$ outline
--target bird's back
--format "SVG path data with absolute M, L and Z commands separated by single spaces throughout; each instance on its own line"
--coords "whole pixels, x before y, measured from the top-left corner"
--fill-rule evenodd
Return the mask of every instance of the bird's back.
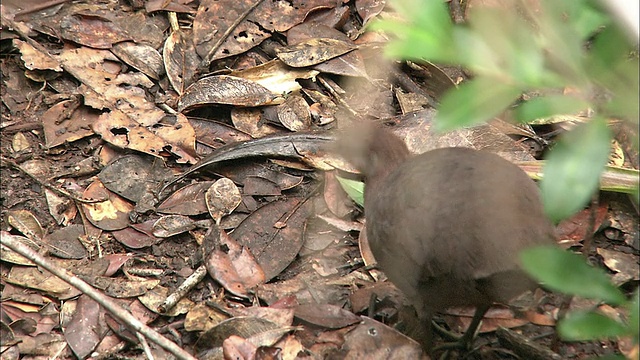
M 431 151 L 421 155 L 409 158 L 381 179 L 367 183 L 365 198 L 365 209 L 369 242 L 380 268 L 418 307 L 438 310 L 448 306 L 463 305 L 476 305 L 506 300 L 534 285 L 518 268 L 518 253 L 529 246 L 554 243 L 553 226 L 543 214 L 537 186 L 520 168 L 494 154 L 463 148 L 445 148 Z

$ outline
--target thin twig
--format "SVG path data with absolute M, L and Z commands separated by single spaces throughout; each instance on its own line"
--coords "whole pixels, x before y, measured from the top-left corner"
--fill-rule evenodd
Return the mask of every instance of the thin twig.
M 140 334 L 141 333 L 136 333 L 136 336 L 140 343 L 148 360 L 155 360 L 150 347 L 145 337 Z
M 41 186 L 46 188 L 62 196 L 67 197 L 74 201 L 81 203 L 91 204 L 105 201 L 108 199 L 87 199 L 79 198 L 68 192 L 38 178 L 34 175 L 12 160 L 1 155 L 0 160 L 3 162 L 25 174 L 36 182 Z
M 245 20 L 247 16 L 261 4 L 264 0 L 257 0 L 254 4 L 245 10 L 226 30 L 213 46 L 208 53 L 199 67 L 203 68 L 207 68 L 212 61 L 212 59 L 217 51 L 224 42 L 229 36 L 237 27 L 241 23 Z
M 205 265 L 201 265 L 170 295 L 168 296 L 162 304 L 158 306 L 158 310 L 160 313 L 164 313 L 172 308 L 194 287 L 203 279 L 204 279 L 207 273 L 206 267 Z
M 0 242 L 16 252 L 32 261 L 43 268 L 82 292 L 101 305 L 114 316 L 126 324 L 133 330 L 140 333 L 150 340 L 180 359 L 187 360 L 198 360 L 183 349 L 140 321 L 124 309 L 116 302 L 73 274 L 62 268 L 56 266 L 33 250 L 19 241 L 7 236 L 0 237 Z
M 348 103 L 344 99 L 322 75 L 317 75 L 317 79 L 320 84 L 324 86 L 338 103 L 343 106 L 345 110 L 346 110 L 354 116 L 359 116 L 358 112 L 352 109 Z

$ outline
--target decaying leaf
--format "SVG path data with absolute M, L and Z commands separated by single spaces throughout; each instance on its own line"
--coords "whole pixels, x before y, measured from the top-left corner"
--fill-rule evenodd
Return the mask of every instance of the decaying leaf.
M 143 305 L 155 313 L 159 313 L 158 308 L 165 300 L 170 293 L 168 288 L 159 285 L 150 290 L 143 295 L 138 297 L 138 298 Z M 188 312 L 195 304 L 187 298 L 182 298 L 177 304 L 161 314 L 167 316 L 177 316 Z
M 3 244 L 1 244 L 0 253 L 0 259 L 3 261 L 18 265 L 35 266 L 35 264 L 31 261 L 7 247 Z M 5 237 L 11 237 L 14 241 L 18 241 L 24 244 L 33 248 L 36 248 L 36 244 L 32 241 L 30 241 L 27 237 L 10 234 L 10 233 L 5 231 L 1 231 L 0 236 Z
M 255 317 L 236 317 L 223 321 L 213 328 L 203 333 L 196 342 L 195 347 L 199 359 L 213 359 L 215 355 L 216 351 L 221 355 L 222 351 L 221 347 L 225 339 L 233 335 L 248 339 L 256 335 L 267 333 L 273 331 L 283 330 L 278 337 L 291 330 L 291 327 L 282 327 L 267 320 Z M 275 342 L 277 339 L 271 341 Z
M 60 63 L 47 54 L 43 53 L 28 43 L 18 39 L 13 39 L 14 44 L 20 51 L 26 68 L 30 70 L 52 70 L 60 73 L 62 70 Z
M 186 232 L 192 230 L 196 228 L 196 224 L 193 220 L 186 216 L 180 215 L 168 215 L 162 217 L 156 221 L 153 225 L 153 235 L 157 237 L 164 238 L 169 237 Z
M 253 81 L 265 87 L 275 94 L 285 94 L 292 93 L 301 89 L 300 84 L 295 80 L 300 79 L 314 79 L 320 73 L 316 70 L 309 69 L 293 68 L 288 66 L 278 59 L 275 59 L 263 64 L 243 70 L 231 72 L 231 75 Z
M 123 61 L 128 64 L 144 73 L 146 75 L 158 81 L 165 72 L 162 57 L 159 52 L 149 45 L 143 44 L 137 44 L 133 42 L 127 41 L 115 44 L 111 50 L 111 51 Z
M 278 58 L 286 64 L 293 67 L 303 67 L 315 65 L 334 58 L 354 50 L 357 47 L 345 41 L 328 38 L 321 38 L 319 39 L 310 39 L 295 45 L 289 46 L 277 53 Z
M 234 182 L 227 178 L 221 178 L 212 184 L 205 194 L 205 199 L 209 213 L 218 225 L 221 218 L 226 215 L 230 214 L 240 204 L 242 200 L 240 192 Z
M 233 76 L 225 75 L 218 75 L 203 78 L 188 87 L 180 98 L 178 106 L 178 111 L 182 111 L 193 106 L 200 106 L 212 104 L 224 104 L 250 107 L 273 104 L 279 96 L 263 86 L 255 82 Z
M 261 267 L 256 261 L 253 254 L 246 248 L 227 235 L 224 230 L 220 230 L 218 243 L 215 249 L 211 253 L 206 263 L 208 273 L 232 294 L 243 297 L 247 297 L 249 290 L 259 284 L 265 282 L 265 275 Z M 217 232 L 213 231 L 214 237 Z
M 292 131 L 302 131 L 310 129 L 311 125 L 311 114 L 307 103 L 301 96 L 293 95 L 287 98 L 284 103 L 277 106 L 278 118 L 284 127 Z
M 7 223 L 20 232 L 28 238 L 33 241 L 40 241 L 44 236 L 45 232 L 42 226 L 37 218 L 30 211 L 26 210 L 15 210 L 7 212 Z
M 161 158 L 173 155 L 178 156 L 177 162 L 184 163 L 195 163 L 195 134 L 184 115 L 180 114 L 171 117 L 167 123 L 158 123 L 148 127 L 136 121 L 123 112 L 115 110 L 107 113 L 103 113 L 92 127 L 94 131 L 110 143 L 116 146 L 140 151 Z
M 133 209 L 133 205 L 129 203 L 117 195 L 107 190 L 99 180 L 95 180 L 85 191 L 83 196 L 88 199 L 101 199 L 106 197 L 108 200 L 91 203 L 83 203 L 82 208 L 87 219 L 95 226 L 103 230 L 117 230 L 125 228 L 129 225 L 129 214 Z
M 92 111 L 89 107 L 81 106 L 79 100 L 64 100 L 49 108 L 42 117 L 43 121 L 43 125 L 47 148 L 51 148 L 89 136 L 93 134 L 91 126 L 97 119 L 99 115 L 96 111 Z
M 172 32 L 165 42 L 163 52 L 163 59 L 168 79 L 176 92 L 181 95 L 183 94 L 185 89 L 193 83 L 197 67 L 199 64 L 199 58 L 195 52 L 195 48 L 192 41 L 192 32 L 187 29 L 182 29 Z
M 93 15 L 73 14 L 63 18 L 60 23 L 61 36 L 65 39 L 90 47 L 100 49 L 107 49 L 111 48 L 113 44 L 124 41 L 132 40 L 130 36 L 115 23 L 103 17 Z
M 158 212 L 167 214 L 186 215 L 197 215 L 208 212 L 204 194 L 210 187 L 213 183 L 213 181 L 205 181 L 196 183 L 190 184 L 174 192 L 157 207 Z
M 194 41 L 198 54 L 204 59 L 210 61 L 238 54 L 250 49 L 259 44 L 270 36 L 272 31 L 283 32 L 304 20 L 310 12 L 318 9 L 335 7 L 335 3 L 329 3 L 325 0 L 299 0 L 287 1 L 281 0 L 263 1 L 243 19 L 243 15 L 257 3 L 253 0 L 224 0 L 220 1 L 208 0 L 202 0 L 194 21 Z M 210 53 L 216 43 L 225 35 L 225 31 L 231 27 L 237 19 L 243 20 L 231 33 L 214 53 Z
M 310 213 L 310 205 L 302 199 L 292 197 L 287 199 L 273 202 L 261 207 L 242 222 L 232 235 L 240 244 L 249 248 L 264 271 L 266 281 L 270 280 L 287 267 L 296 256 L 301 248 L 305 227 L 306 220 Z

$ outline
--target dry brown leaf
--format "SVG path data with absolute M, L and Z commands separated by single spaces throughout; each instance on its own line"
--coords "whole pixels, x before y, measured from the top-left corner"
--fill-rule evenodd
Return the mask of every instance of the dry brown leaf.
M 205 193 L 205 199 L 210 216 L 219 224 L 222 217 L 231 213 L 238 207 L 242 200 L 240 192 L 234 182 L 227 178 L 221 178 L 213 183 Z
M 303 21 L 309 13 L 318 9 L 335 7 L 335 3 L 324 0 L 294 0 L 290 1 L 278 0 L 263 1 L 254 9 L 248 15 L 231 33 L 217 50 L 208 60 L 210 61 L 242 53 L 258 45 L 264 40 L 271 36 L 272 31 L 284 32 L 293 26 Z M 194 41 L 198 54 L 205 59 L 214 46 L 225 34 L 225 31 L 231 27 L 241 16 L 255 4 L 255 0 L 202 0 L 193 23 L 194 35 Z
M 97 16 L 78 14 L 74 14 L 69 16 L 65 16 L 60 23 L 60 33 L 61 37 L 79 44 L 98 49 L 107 49 L 111 48 L 113 44 L 124 41 L 132 40 L 128 34 L 116 24 L 108 19 Z
M 277 100 L 278 96 L 265 87 L 255 82 L 234 76 L 224 75 L 216 75 L 203 78 L 189 86 L 181 97 L 178 104 L 178 111 L 183 111 L 189 107 L 213 104 L 222 104 L 251 107 L 273 104 Z
M 291 45 L 277 52 L 278 58 L 286 64 L 293 67 L 305 67 L 315 65 L 340 56 L 356 49 L 355 45 L 346 41 L 328 38 L 321 38 L 317 39 L 313 38 L 299 43 L 295 45 Z
M 311 115 L 309 106 L 305 100 L 299 95 L 294 95 L 287 97 L 284 103 L 277 106 L 278 119 L 286 128 L 292 131 L 300 131 L 309 130 L 312 124 L 311 121 Z
M 192 40 L 192 31 L 188 29 L 181 29 L 172 32 L 165 42 L 163 52 L 163 59 L 168 79 L 176 92 L 181 95 L 183 94 L 185 89 L 193 83 L 197 68 L 199 64 L 199 58 L 196 53 Z
M 92 203 L 83 203 L 82 208 L 87 219 L 95 226 L 103 230 L 117 230 L 125 228 L 129 225 L 129 214 L 133 209 L 133 205 L 123 199 L 117 195 L 107 190 L 99 180 L 95 180 L 85 191 L 83 196 L 88 199 L 102 199 L 106 197 L 108 200 Z
M 48 54 L 43 53 L 28 43 L 18 39 L 14 39 L 13 42 L 22 55 L 21 57 L 24 62 L 26 68 L 30 70 L 52 70 L 58 72 L 63 72 L 59 62 L 53 58 Z
M 258 209 L 242 222 L 232 235 L 240 244 L 249 248 L 263 269 L 267 281 L 276 276 L 290 264 L 297 255 L 301 248 L 304 235 L 306 221 L 310 213 L 310 204 L 299 198 L 292 197 L 287 199 L 272 202 Z M 278 226 L 279 223 L 285 226 Z
M 172 121 L 164 124 L 159 123 L 154 126 L 146 126 L 136 121 L 123 112 L 116 110 L 107 113 L 103 113 L 92 127 L 95 132 L 108 142 L 116 146 L 139 151 L 162 158 L 174 155 L 179 157 L 175 162 L 182 163 L 195 163 L 195 132 L 184 115 L 180 114 L 171 117 Z
M 208 273 L 226 289 L 236 296 L 247 297 L 248 290 L 265 281 L 265 275 L 261 267 L 257 262 L 253 254 L 245 247 L 238 244 L 235 240 L 228 236 L 224 230 L 220 230 L 219 245 L 212 252 L 206 263 Z
M 149 45 L 143 44 L 137 44 L 130 41 L 116 43 L 111 50 L 120 59 L 127 64 L 142 72 L 146 75 L 158 81 L 162 75 L 164 75 L 165 71 L 162 57 L 159 52 Z

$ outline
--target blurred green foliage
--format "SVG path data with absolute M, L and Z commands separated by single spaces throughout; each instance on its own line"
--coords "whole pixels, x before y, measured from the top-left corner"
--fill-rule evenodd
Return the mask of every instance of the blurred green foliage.
M 437 0 L 397 0 L 391 3 L 403 20 L 383 20 L 373 23 L 370 29 L 383 30 L 395 36 L 386 49 L 390 57 L 460 65 L 470 70 L 475 76 L 444 95 L 440 103 L 435 125 L 438 130 L 445 131 L 486 121 L 508 109 L 513 109 L 514 118 L 524 122 L 557 115 L 568 115 L 589 109 L 594 114 L 590 120 L 562 138 L 548 157 L 541 188 L 547 214 L 556 222 L 568 217 L 585 206 L 598 187 L 599 176 L 607 163 L 611 136 L 604 119 L 620 118 L 637 123 L 639 114 L 639 85 L 638 56 L 631 56 L 635 48 L 616 25 L 615 19 L 601 9 L 596 1 L 586 0 L 563 1 L 541 0 L 538 8 L 532 8 L 523 1 L 513 1 L 511 8 L 497 7 L 475 8 L 466 24 L 453 24 L 445 1 Z M 521 94 L 534 91 L 544 95 L 517 104 Z M 569 89 L 570 95 L 561 95 L 564 89 Z
M 376 21 L 369 28 L 373 30 L 382 30 L 395 36 L 385 49 L 388 55 L 395 59 L 423 60 L 465 67 L 473 73 L 472 79 L 447 92 L 440 101 L 435 126 L 440 132 L 481 123 L 505 111 L 512 111 L 513 118 L 522 122 L 544 119 L 556 115 L 571 115 L 589 110 L 589 120 L 563 135 L 546 158 L 541 187 L 545 210 L 550 218 L 557 222 L 582 209 L 598 189 L 600 176 L 608 160 L 612 135 L 607 125 L 608 119 L 621 119 L 631 123 L 631 128 L 637 128 L 639 115 L 639 70 L 637 43 L 631 44 L 614 19 L 595 0 L 578 0 L 568 1 L 540 0 L 538 8 L 527 7 L 527 1 L 512 1 L 512 8 L 496 7 L 475 8 L 465 24 L 453 24 L 444 0 L 396 0 L 391 3 L 401 18 Z M 594 299 L 629 309 L 629 318 L 625 320 L 614 319 L 597 311 L 573 312 L 558 324 L 558 331 L 565 340 L 590 340 L 630 335 L 638 345 L 638 290 L 629 301 L 603 271 L 588 266 L 583 258 L 557 248 L 542 247 L 522 253 L 523 266 L 530 274 L 550 288 L 565 293 Z M 521 94 L 531 92 L 542 94 L 527 101 L 521 101 Z M 638 184 L 636 180 L 634 195 L 638 199 Z M 634 145 L 638 149 L 638 140 L 635 136 Z
M 623 308 L 628 311 L 628 317 L 624 319 L 615 319 L 597 310 L 575 311 L 570 313 L 558 323 L 557 330 L 562 338 L 569 341 L 583 341 L 603 339 L 614 339 L 618 337 L 630 337 L 636 346 L 640 343 L 639 336 L 640 322 L 639 324 L 640 296 L 637 289 L 631 299 L 627 299 L 621 291 L 609 280 L 609 276 L 602 270 L 589 266 L 582 256 L 565 251 L 557 247 L 537 247 L 525 251 L 520 254 L 522 263 L 525 270 L 536 279 L 552 290 L 567 294 L 596 300 Z

